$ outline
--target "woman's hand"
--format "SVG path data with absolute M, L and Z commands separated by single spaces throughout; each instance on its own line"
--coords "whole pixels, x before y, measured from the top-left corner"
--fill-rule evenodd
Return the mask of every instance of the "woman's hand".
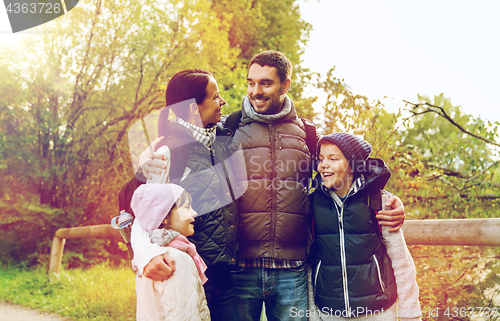
M 378 212 L 376 217 L 380 220 L 379 223 L 381 225 L 390 226 L 388 232 L 395 232 L 399 230 L 403 224 L 405 219 L 404 205 L 403 204 L 399 197 L 392 195 L 388 199 L 385 205 L 387 207 L 391 206 L 392 210 L 382 210 Z
M 142 169 L 144 176 L 148 179 L 152 179 L 151 173 L 161 174 L 159 169 L 164 169 L 167 167 L 161 162 L 154 159 L 167 160 L 167 157 L 160 153 L 154 152 L 156 150 L 156 146 L 165 138 L 162 136 L 155 139 L 151 144 L 145 151 L 141 153 L 138 159 L 138 166 Z

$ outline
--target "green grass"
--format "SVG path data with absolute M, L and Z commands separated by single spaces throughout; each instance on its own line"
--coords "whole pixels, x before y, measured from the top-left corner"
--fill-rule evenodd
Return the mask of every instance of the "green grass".
M 76 320 L 98 320 L 102 321 L 121 320 L 135 320 L 135 275 L 129 267 L 113 268 L 104 263 L 88 269 L 79 269 L 63 270 L 58 281 L 51 284 L 48 280 L 47 270 L 44 266 L 33 270 L 20 269 L 0 266 L 0 298 L 13 303 L 38 309 L 43 311 L 52 312 Z
M 46 267 L 40 267 L 30 270 L 10 267 L 0 266 L 0 298 L 15 304 L 26 306 L 48 312 L 52 312 L 77 321 L 83 320 L 118 321 L 135 320 L 136 305 L 135 286 L 135 275 L 129 267 L 122 267 L 118 268 L 112 267 L 107 264 L 102 264 L 86 269 L 78 269 L 62 270 L 59 280 L 50 284 Z M 261 321 L 267 321 L 263 308 Z

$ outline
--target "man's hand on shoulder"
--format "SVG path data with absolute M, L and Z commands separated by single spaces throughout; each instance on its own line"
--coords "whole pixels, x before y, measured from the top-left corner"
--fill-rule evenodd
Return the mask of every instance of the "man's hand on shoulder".
M 143 275 L 148 278 L 157 281 L 163 281 L 168 279 L 175 271 L 175 263 L 173 259 L 167 253 L 155 257 L 145 266 Z

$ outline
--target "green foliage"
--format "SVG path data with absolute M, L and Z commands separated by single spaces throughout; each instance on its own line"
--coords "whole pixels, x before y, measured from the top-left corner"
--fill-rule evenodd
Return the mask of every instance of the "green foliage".
M 21 199 L 15 203 L 8 203 L 0 202 L 0 221 L 2 224 L 2 233 L 0 233 L 0 246 L 3 250 L 3 259 L 9 261 L 15 258 L 17 261 L 21 261 L 28 265 L 33 265 L 39 263 L 43 263 L 47 258 L 50 251 L 50 241 L 56 230 L 58 225 L 64 224 L 65 217 L 61 209 L 54 209 L 46 205 L 42 205 L 36 206 L 27 200 L 20 196 Z M 24 215 L 17 215 L 22 212 Z
M 242 97 L 246 94 L 246 66 L 249 57 L 261 50 L 268 49 L 283 50 L 299 68 L 301 51 L 307 40 L 310 26 L 301 19 L 296 0 L 269 1 L 147 0 L 108 1 L 92 0 L 79 5 L 68 14 L 41 26 L 38 34 L 26 34 L 19 48 L 0 46 L 0 95 L 0 172 L 3 179 L 0 194 L 4 200 L 0 214 L 0 229 L 7 231 L 0 239 L 1 244 L 10 250 L 4 259 L 18 262 L 37 255 L 46 255 L 54 232 L 57 228 L 108 223 L 117 212 L 117 196 L 121 187 L 133 174 L 128 147 L 127 131 L 140 117 L 162 108 L 165 103 L 164 93 L 169 79 L 180 70 L 188 68 L 202 68 L 210 70 L 219 82 L 222 96 L 229 102 L 224 109 L 227 114 L 239 108 Z M 105 259 L 105 251 L 99 251 L 95 242 L 83 240 L 79 246 L 89 247 L 99 260 Z M 118 262 L 121 252 L 116 245 L 103 247 L 112 254 L 107 258 Z M 27 228 L 38 230 L 21 242 L 13 236 L 26 233 Z M 297 87 L 294 96 L 300 106 L 301 87 Z
M 484 121 L 463 113 L 460 108 L 452 105 L 450 101 L 441 94 L 431 102 L 429 98 L 419 96 L 419 104 L 409 106 L 393 119 L 394 124 L 400 123 L 399 129 L 390 132 L 386 139 L 384 147 L 378 150 L 380 155 L 384 155 L 393 173 L 389 188 L 405 200 L 405 208 L 415 218 L 424 219 L 483 218 L 498 217 L 498 207 L 500 198 L 498 160 L 500 155 L 495 147 L 481 139 L 472 136 L 464 131 L 498 142 L 498 126 L 485 126 Z M 444 312 L 449 307 L 491 307 L 498 306 L 498 287 L 496 286 L 500 273 L 498 262 L 500 252 L 499 248 L 481 247 L 443 247 L 413 246 L 412 250 L 419 275 L 419 282 L 423 306 L 434 308 L 438 307 Z M 458 317 L 454 320 L 469 320 L 468 317 Z M 444 116 L 450 115 L 454 124 Z M 449 319 L 442 314 L 442 320 Z
M 239 52 L 236 66 L 227 74 L 220 74 L 216 77 L 226 92 L 224 98 L 228 101 L 227 113 L 237 110 L 240 106 L 241 100 L 246 94 L 246 87 L 247 65 L 252 56 L 264 50 L 277 50 L 283 52 L 291 61 L 294 66 L 294 72 L 292 76 L 292 87 L 289 93 L 295 104 L 300 116 L 312 118 L 312 104 L 314 100 L 304 96 L 304 89 L 307 84 L 303 80 L 309 72 L 300 66 L 302 54 L 307 43 L 312 26 L 301 18 L 298 1 L 292 0 L 271 1 L 267 0 L 211 0 L 212 10 L 228 24 L 228 38 L 231 48 L 237 48 Z
M 386 140 L 384 149 L 379 151 L 379 155 L 385 155 L 391 167 L 401 181 L 391 180 L 391 187 L 399 194 L 409 198 L 410 204 L 415 204 L 419 213 L 419 218 L 461 218 L 498 217 L 497 207 L 500 197 L 498 186 L 500 177 L 498 175 L 500 152 L 492 146 L 477 138 L 470 136 L 425 106 L 419 106 L 410 110 L 409 116 L 400 115 L 401 127 L 396 131 L 392 131 Z M 498 141 L 498 129 L 485 126 L 483 120 L 462 113 L 459 107 L 452 106 L 449 100 L 440 95 L 435 97 L 432 105 L 442 108 L 467 130 L 478 134 L 483 137 L 490 137 Z M 424 102 L 430 103 L 429 98 L 419 97 Z M 443 207 L 449 210 L 442 211 Z
M 325 134 L 342 131 L 364 136 L 368 132 L 378 132 L 374 127 L 376 124 L 380 126 L 379 113 L 385 113 L 380 102 L 372 102 L 365 96 L 352 93 L 349 87 L 345 82 L 334 75 L 335 67 L 333 67 L 324 75 L 317 73 L 309 73 L 304 78 L 304 82 L 312 85 L 326 93 L 327 99 L 321 114 L 321 118 L 317 124 L 319 127 L 319 131 Z
M 498 151 L 491 145 L 464 132 L 464 130 L 494 140 L 498 140 L 498 128 L 483 126 L 484 122 L 464 113 L 441 94 L 435 97 L 432 103 L 428 98 L 419 96 L 419 102 L 423 105 L 412 105 L 402 111 L 397 115 L 386 117 L 386 124 L 395 129 L 376 134 L 379 139 L 374 146 L 379 156 L 387 161 L 393 173 L 393 177 L 388 188 L 405 201 L 405 208 L 412 218 L 424 219 L 483 218 L 498 217 L 498 207 L 500 196 L 500 191 L 497 187 L 500 182 L 498 167 Z M 423 308 L 439 308 L 443 312 L 449 307 L 494 307 L 493 299 L 498 300 L 500 296 L 487 295 L 492 291 L 498 291 L 491 280 L 497 280 L 500 272 L 498 264 L 500 249 L 485 247 L 446 247 L 415 246 L 411 247 L 417 268 Z M 451 115 L 454 124 L 442 115 Z M 458 317 L 454 320 L 468 320 L 468 317 Z M 443 321 L 449 318 L 444 315 L 440 315 Z
M 0 267 L 0 297 L 12 303 L 27 306 L 49 312 L 54 312 L 60 315 L 76 320 L 99 320 L 103 321 L 120 320 L 135 320 L 135 304 L 134 273 L 129 267 L 113 268 L 106 264 L 102 264 L 88 269 L 79 269 L 65 270 L 61 274 L 59 280 L 53 283 L 49 283 L 45 268 L 41 267 L 29 270 Z
M 370 102 L 366 97 L 353 94 L 344 82 L 333 75 L 334 68 L 325 75 L 314 74 L 312 83 L 327 93 L 327 101 L 324 107 L 322 133 L 345 131 L 362 136 L 373 145 L 372 157 L 379 157 L 387 162 L 393 173 L 388 188 L 405 200 L 405 205 L 416 205 L 414 213 L 418 213 L 418 218 L 457 218 L 498 217 L 497 207 L 500 197 L 499 185 L 500 181 L 500 150 L 498 145 L 500 124 L 487 122 L 463 113 L 460 108 L 452 105 L 449 99 L 441 95 L 435 97 L 432 103 L 429 98 L 418 96 L 419 103 L 394 114 L 388 113 L 379 101 Z
M 379 101 L 370 102 L 366 97 L 353 94 L 343 80 L 334 76 L 334 68 L 325 75 L 313 74 L 312 83 L 327 93 L 327 101 L 324 107 L 322 129 L 323 133 L 346 131 L 363 136 L 373 147 L 372 157 L 377 157 L 386 161 L 392 172 L 392 176 L 387 188 L 403 200 L 408 219 L 499 218 L 500 182 L 500 172 L 499 123 L 488 122 L 464 113 L 460 107 L 452 105 L 450 100 L 442 94 L 434 97 L 433 101 L 426 97 L 419 96 L 415 104 L 409 103 L 396 114 L 387 113 Z M 449 307 L 498 307 L 500 297 L 498 283 L 500 275 L 500 248 L 487 247 L 410 246 L 417 268 L 420 297 L 425 319 L 432 320 L 428 315 L 430 309 L 440 308 L 441 313 L 439 320 L 454 319 L 441 314 Z M 458 317 L 453 320 L 469 320 L 465 317 Z

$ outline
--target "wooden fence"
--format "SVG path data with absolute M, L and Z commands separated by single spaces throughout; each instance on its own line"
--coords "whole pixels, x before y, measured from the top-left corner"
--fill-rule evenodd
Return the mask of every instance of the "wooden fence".
M 113 229 L 110 224 L 105 224 L 101 225 L 95 225 L 82 227 L 62 228 L 57 230 L 53 239 L 50 258 L 49 269 L 49 279 L 53 281 L 57 280 L 59 276 L 61 267 L 63 253 L 66 239 L 77 238 L 107 238 L 121 240 L 121 236 L 119 230 Z
M 500 246 L 500 218 L 491 218 L 489 219 L 445 219 L 437 220 L 406 220 L 402 228 L 408 245 L 457 245 L 480 246 Z M 83 227 L 65 228 L 57 230 L 54 237 L 51 252 L 49 271 L 49 277 L 52 281 L 57 280 L 60 273 L 63 252 L 66 238 L 85 238 L 92 237 L 121 239 L 119 231 L 114 229 L 108 224 Z

